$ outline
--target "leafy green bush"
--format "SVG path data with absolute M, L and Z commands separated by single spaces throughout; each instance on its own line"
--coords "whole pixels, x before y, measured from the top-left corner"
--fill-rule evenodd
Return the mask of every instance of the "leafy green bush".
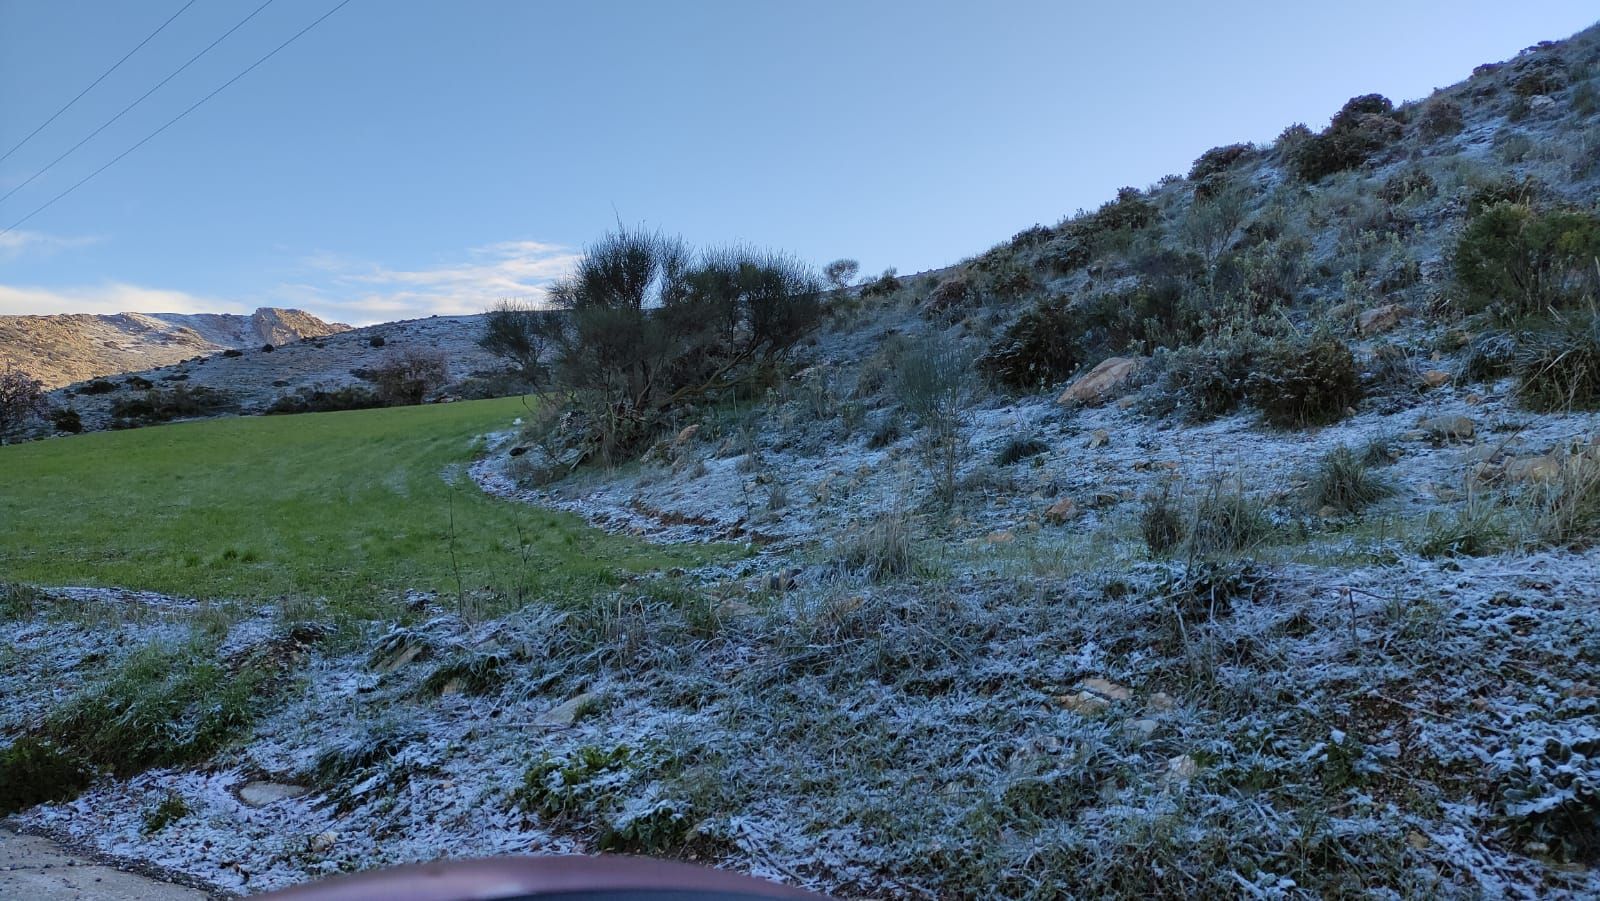
M 328 412 L 376 408 L 386 406 L 385 402 L 371 390 L 359 385 L 349 385 L 334 389 L 302 389 L 292 394 L 286 394 L 279 396 L 265 412 L 272 414 L 294 414 L 316 412 Z
M 1522 203 L 1500 202 L 1487 207 L 1470 222 L 1457 243 L 1455 259 L 1458 280 L 1465 291 L 1469 311 L 1488 309 L 1503 322 L 1516 322 L 1522 318 L 1572 305 L 1583 296 L 1595 297 L 1600 285 L 1600 217 L 1589 211 L 1565 210 L 1538 212 Z
M 1459 103 L 1452 99 L 1443 97 L 1436 97 L 1424 103 L 1418 121 L 1418 127 L 1422 135 L 1430 140 L 1457 135 L 1465 125 L 1462 109 Z
M 71 434 L 77 434 L 82 432 L 84 428 L 79 412 L 66 408 L 62 408 L 53 411 L 50 415 L 51 422 L 56 431 Z
M 1232 413 L 1246 400 L 1248 380 L 1265 354 L 1266 341 L 1253 333 L 1226 333 L 1196 346 L 1179 348 L 1160 356 L 1152 411 L 1161 414 L 1176 412 L 1189 421 L 1204 421 Z
M 1193 164 L 1188 176 L 1189 180 L 1198 182 L 1209 177 L 1226 171 L 1255 151 L 1253 145 L 1246 143 L 1236 143 L 1212 148 L 1204 152 Z
M 862 287 L 860 292 L 862 297 L 887 297 L 900 291 L 903 285 L 894 268 L 889 268 L 876 278 L 868 282 Z
M 1303 138 L 1293 148 L 1290 161 L 1297 175 L 1306 182 L 1315 182 L 1334 173 L 1356 168 L 1400 137 L 1402 127 L 1395 118 L 1393 104 L 1381 95 L 1370 94 L 1353 98 L 1334 116 L 1330 126 L 1321 133 Z
M 1246 384 L 1247 396 L 1262 411 L 1267 423 L 1285 428 L 1327 424 L 1338 420 L 1361 399 L 1360 374 L 1349 346 L 1330 335 L 1303 341 L 1283 341 L 1272 346 Z
M 667 425 L 670 411 L 689 403 L 729 398 L 770 378 L 773 366 L 822 321 L 821 281 L 808 267 L 785 255 L 742 248 L 693 252 L 683 242 L 656 234 L 623 230 L 605 237 L 588 249 L 574 274 L 550 288 L 551 305 L 565 314 L 546 318 L 554 383 L 569 399 L 575 422 L 584 424 L 580 459 L 598 458 L 612 462 L 635 456 Z
M 115 419 L 113 426 L 122 428 L 166 422 L 176 419 L 207 416 L 238 411 L 237 401 L 227 392 L 203 386 L 193 387 L 182 384 L 176 384 L 169 388 L 154 388 L 137 397 L 119 399 L 112 405 L 111 412 Z
M 977 362 L 978 367 L 1001 384 L 1015 390 L 1032 390 L 1058 382 L 1074 372 L 1081 361 L 1076 331 L 1077 322 L 1073 313 L 1059 302 L 1042 303 L 1024 314 L 998 338 Z

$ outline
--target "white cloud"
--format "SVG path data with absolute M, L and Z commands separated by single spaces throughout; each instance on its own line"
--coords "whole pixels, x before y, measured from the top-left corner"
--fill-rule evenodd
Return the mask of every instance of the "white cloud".
M 66 287 L 0 285 L 0 314 L 249 312 L 260 306 L 301 307 L 322 319 L 358 325 L 436 315 L 480 314 L 502 298 L 540 296 L 551 281 L 569 272 L 580 256 L 560 246 L 536 241 L 505 241 L 465 250 L 456 261 L 423 268 L 392 268 L 375 262 L 330 252 L 320 252 L 301 260 L 300 278 L 233 301 L 118 282 Z M 0 254 L 57 246 L 72 246 L 65 240 L 22 232 L 22 236 L 0 246 Z
M 100 238 L 88 236 L 71 237 L 51 235 L 39 232 L 13 230 L 0 234 L 0 260 L 9 262 L 20 258 L 25 255 L 48 255 L 64 249 L 86 246 L 97 242 Z
M 0 285 L 0 314 L 13 315 L 73 313 L 115 313 L 130 312 L 153 313 L 249 313 L 253 308 L 231 301 L 197 296 L 179 291 L 157 289 L 122 283 L 108 282 L 100 285 L 53 288 Z
M 326 276 L 327 285 L 303 284 L 282 286 L 290 296 L 301 296 L 305 306 L 337 312 L 339 317 L 355 324 L 432 315 L 464 315 L 482 312 L 499 299 L 542 295 L 549 283 L 570 271 L 580 255 L 558 245 L 534 241 L 504 241 L 467 250 L 464 260 L 426 268 L 400 269 L 328 252 L 316 253 L 304 261 L 307 267 Z

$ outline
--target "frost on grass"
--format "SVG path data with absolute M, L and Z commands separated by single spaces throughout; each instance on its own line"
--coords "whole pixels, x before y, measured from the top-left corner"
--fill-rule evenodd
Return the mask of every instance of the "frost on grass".
M 496 649 L 506 681 L 482 694 L 424 692 L 436 668 L 428 659 L 375 670 L 370 645 L 310 662 L 302 692 L 204 770 L 157 770 L 24 815 L 110 849 L 252 891 L 346 869 L 448 855 L 604 848 L 690 856 L 848 895 L 913 896 L 1232 894 L 1240 891 L 1339 894 L 1383 884 L 1402 894 L 1526 896 L 1591 893 L 1595 799 L 1596 639 L 1589 630 L 1600 573 L 1576 554 L 1552 554 L 1356 568 L 1332 583 L 1321 569 L 1293 564 L 1141 564 L 1120 572 L 1019 578 L 981 569 L 937 582 L 820 578 L 707 628 L 658 592 L 588 610 L 535 610 L 471 627 L 443 614 L 412 630 L 437 647 Z M 312 793 L 251 808 L 236 791 L 259 778 L 308 786 Z M 605 699 L 564 728 L 544 720 L 550 710 L 587 691 Z M 152 833 L 146 821 L 176 797 L 186 814 Z

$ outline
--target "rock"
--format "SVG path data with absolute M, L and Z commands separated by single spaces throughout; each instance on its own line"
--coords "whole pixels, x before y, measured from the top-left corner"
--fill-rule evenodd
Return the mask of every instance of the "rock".
M 1433 439 L 1448 441 L 1469 441 L 1475 436 L 1475 423 L 1468 416 L 1439 416 L 1426 419 L 1420 425 Z
M 1127 722 L 1124 727 L 1130 736 L 1139 739 L 1149 739 L 1157 729 L 1159 724 L 1155 719 L 1147 718 L 1139 718 Z
M 1389 304 L 1367 310 L 1360 314 L 1357 321 L 1357 331 L 1363 335 L 1369 335 L 1381 333 L 1392 329 L 1399 324 L 1404 314 L 1403 308 L 1396 304 Z
M 1450 383 L 1452 379 L 1451 374 L 1447 371 L 1435 369 L 1425 371 L 1421 375 L 1421 380 L 1426 387 L 1432 389 L 1436 389 L 1444 386 Z
M 1054 525 L 1061 525 L 1075 517 L 1077 513 L 1076 504 L 1069 498 L 1061 498 L 1049 506 L 1044 513 L 1044 520 Z
M 1107 430 L 1103 429 L 1097 429 L 1091 432 L 1090 437 L 1086 444 L 1086 448 L 1093 449 L 1107 445 L 1109 441 L 1109 434 Z
M 394 672 L 416 660 L 427 651 L 427 646 L 419 642 L 405 644 L 375 668 L 378 672 L 386 674 Z
M 315 853 L 321 853 L 330 850 L 337 844 L 339 837 L 338 833 L 331 831 L 325 831 L 309 837 L 308 844 L 309 850 Z
M 1172 710 L 1176 707 L 1175 699 L 1167 693 L 1158 691 L 1152 694 L 1148 700 L 1147 705 L 1151 710 L 1161 712 L 1167 712 Z
M 1110 702 L 1101 696 L 1085 691 L 1081 691 L 1073 694 L 1058 697 L 1057 701 L 1067 709 L 1084 716 L 1092 716 L 1104 712 L 1109 706 Z
M 1484 397 L 1477 393 L 1469 393 L 1464 399 L 1467 404 L 1475 406 L 1483 403 Z
M 266 781 L 250 781 L 236 789 L 236 794 L 240 801 L 249 807 L 260 808 L 280 801 L 298 798 L 307 795 L 310 790 L 304 786 Z
M 1414 830 L 1407 833 L 1407 844 L 1411 847 L 1418 850 L 1426 849 L 1432 842 L 1426 835 Z
M 599 701 L 600 695 L 593 692 L 583 692 L 571 698 L 542 715 L 537 720 L 540 724 L 567 727 L 572 725 L 577 721 L 579 714 L 592 705 Z
M 1514 482 L 1543 482 L 1551 480 L 1560 474 L 1562 466 L 1561 460 L 1553 455 L 1548 455 L 1507 459 L 1502 469 L 1502 474 L 1506 480 Z
M 1529 108 L 1533 110 L 1542 110 L 1554 106 L 1556 101 L 1552 96 L 1541 94 L 1529 98 L 1528 103 Z
M 1067 388 L 1059 397 L 1057 403 L 1063 405 L 1098 403 L 1126 382 L 1139 367 L 1139 359 L 1125 357 L 1112 357 L 1103 361 Z
M 1199 765 L 1190 755 L 1184 754 L 1169 758 L 1166 776 L 1168 781 L 1184 783 L 1191 781 L 1199 773 Z
M 986 537 L 986 541 L 992 545 L 999 545 L 1012 543 L 1015 539 L 1014 533 L 1009 530 L 997 530 L 992 532 Z
M 697 423 L 688 426 L 681 430 L 675 438 L 674 443 L 675 446 L 681 446 L 694 439 L 701 427 L 701 425 Z
M 1082 690 L 1089 691 L 1110 701 L 1120 702 L 1130 700 L 1132 696 L 1132 691 L 1126 687 L 1102 678 L 1090 678 L 1081 681 L 1077 687 Z
M 1422 441 L 1428 437 L 1428 433 L 1420 429 L 1403 431 L 1399 436 L 1400 440 L 1405 441 Z

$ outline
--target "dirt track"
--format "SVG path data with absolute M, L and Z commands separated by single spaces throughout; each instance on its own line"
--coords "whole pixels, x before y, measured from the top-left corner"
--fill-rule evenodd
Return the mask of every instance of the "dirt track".
M 195 889 L 163 882 L 107 865 L 72 851 L 47 838 L 22 835 L 0 828 L 0 898 L 29 899 L 33 901 L 173 901 L 205 901 L 207 894 Z

